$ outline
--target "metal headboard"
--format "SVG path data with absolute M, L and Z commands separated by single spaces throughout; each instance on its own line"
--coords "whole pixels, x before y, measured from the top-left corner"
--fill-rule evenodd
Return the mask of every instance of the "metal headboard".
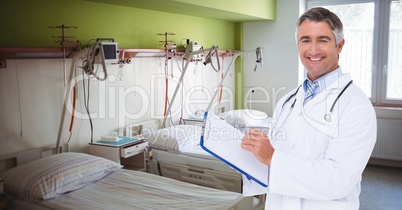
M 55 154 L 57 153 L 55 145 L 50 145 L 52 146 L 48 146 L 37 148 L 35 148 L 15 153 L 11 154 L 5 155 L 0 156 L 0 173 L 5 171 L 9 169 L 25 163 L 30 162 L 49 155 Z M 59 149 L 59 152 L 68 152 L 69 150 L 69 145 L 67 144 L 62 144 Z

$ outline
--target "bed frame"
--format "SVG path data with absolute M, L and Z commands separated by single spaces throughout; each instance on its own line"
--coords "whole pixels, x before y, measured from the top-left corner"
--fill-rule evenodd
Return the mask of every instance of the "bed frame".
M 177 159 L 184 158 L 189 162 L 193 163 L 195 162 L 200 163 L 204 163 L 203 166 L 198 165 L 194 164 L 187 164 L 183 163 L 171 162 L 162 158 L 154 158 L 152 163 L 158 167 L 160 175 L 174 179 L 182 181 L 200 185 L 229 191 L 241 193 L 242 191 L 242 179 L 241 174 L 230 168 L 223 163 L 218 160 L 206 159 L 199 158 L 185 155 L 177 153 L 178 154 L 173 154 Z M 214 169 L 204 166 L 209 164 L 223 167 L 221 168 L 226 168 L 227 170 Z M 153 149 L 154 157 L 157 154 L 169 153 L 165 151 L 160 151 Z M 156 166 L 151 166 L 154 168 Z
M 46 146 L 38 148 L 31 149 L 19 152 L 12 154 L 4 155 L 0 156 L 0 173 L 1 173 L 9 169 L 28 162 L 50 155 L 62 152 L 68 152 L 69 150 L 69 145 L 67 144 L 63 144 L 59 146 L 59 151 L 57 152 L 55 145 Z

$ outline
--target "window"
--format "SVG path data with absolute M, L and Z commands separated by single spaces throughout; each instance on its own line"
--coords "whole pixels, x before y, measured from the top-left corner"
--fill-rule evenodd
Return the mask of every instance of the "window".
M 394 0 L 307 0 L 307 7 L 310 8 L 319 6 L 327 8 L 337 14 L 342 21 L 344 26 L 345 43 L 339 63 L 343 71 L 351 74 L 354 81 L 366 94 L 371 100 L 374 105 L 387 106 L 402 106 L 402 1 Z
M 389 16 L 389 27 L 387 30 L 389 31 L 388 42 L 388 52 L 387 73 L 386 100 L 402 100 L 402 38 L 402 1 L 391 1 L 389 7 L 390 11 Z

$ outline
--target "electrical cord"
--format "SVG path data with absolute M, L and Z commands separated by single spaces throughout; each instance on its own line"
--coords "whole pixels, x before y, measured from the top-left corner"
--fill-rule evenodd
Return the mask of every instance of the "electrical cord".
M 184 68 L 185 63 L 184 60 L 185 55 L 181 56 L 178 56 L 180 57 L 176 59 L 176 63 L 179 71 L 182 73 Z M 179 61 L 179 60 L 183 61 L 181 63 L 181 67 Z
M 223 84 L 221 84 L 220 88 L 219 86 L 220 90 L 218 102 L 219 105 L 221 105 L 222 98 L 223 92 Z M 222 70 L 221 75 L 221 79 L 222 81 L 224 77 L 224 73 Z M 224 55 L 222 58 L 222 69 L 224 66 Z
M 261 47 L 257 47 L 259 48 L 256 48 L 256 62 L 254 70 L 255 72 L 257 69 L 257 64 L 260 63 L 262 68 L 263 64 L 262 51 Z
M 96 42 L 90 46 L 87 54 L 86 59 L 82 68 L 83 68 L 84 72 L 90 76 L 92 76 L 101 81 L 102 81 L 106 80 L 108 75 L 107 73 L 104 54 L 102 44 L 101 42 Z M 102 78 L 97 75 L 97 71 L 98 70 L 94 71 L 94 68 L 96 60 L 96 56 L 97 56 L 100 55 L 104 75 L 103 78 Z
M 164 116 L 167 116 L 167 112 L 168 104 L 169 103 L 168 100 L 169 100 L 168 95 L 168 90 L 169 86 L 168 75 L 166 75 L 166 70 L 165 72 L 165 95 L 164 110 Z
M 86 95 L 85 87 L 86 89 L 85 79 L 83 79 L 83 88 L 84 102 L 84 106 L 88 116 L 90 125 L 91 133 L 91 143 L 93 143 L 93 124 L 92 119 L 90 115 L 89 107 L 90 97 L 90 80 L 88 79 L 87 87 L 88 89 L 88 95 Z
M 23 123 L 21 107 L 21 97 L 20 88 L 19 79 L 18 68 L 17 61 L 15 61 L 16 71 L 15 70 L 16 76 L 17 85 L 18 99 L 18 108 L 19 112 L 20 126 L 20 136 L 22 139 L 23 135 Z
M 213 45 L 209 51 L 206 57 L 204 62 L 203 63 L 204 65 L 208 65 L 206 64 L 211 63 L 212 68 L 217 72 L 221 69 L 220 65 L 219 58 L 218 46 Z M 214 63 L 213 65 L 212 60 L 211 58 L 215 53 L 217 61 L 218 68 L 215 68 Z
M 93 77 L 100 81 L 104 81 L 106 80 L 108 75 L 107 72 L 106 68 L 105 57 L 101 41 L 97 41 L 93 44 L 91 45 L 87 44 L 87 45 L 89 49 L 87 53 L 86 58 L 83 62 L 83 64 L 81 68 L 83 69 L 83 73 L 87 74 L 88 78 L 88 82 L 89 83 L 85 84 L 85 78 L 83 81 L 84 106 L 87 113 L 90 125 L 91 133 L 91 142 L 93 142 L 93 122 L 91 117 L 89 108 L 90 104 L 90 81 L 91 77 Z M 94 69 L 98 54 L 100 57 L 103 70 L 103 77 L 98 76 L 98 72 L 97 67 L 95 71 Z M 86 87 L 87 89 L 88 94 L 86 94 Z
M 77 87 L 75 85 L 73 88 L 73 95 L 72 114 L 70 124 L 69 130 L 70 134 L 68 139 L 67 142 L 68 143 L 70 142 L 72 135 L 72 131 L 74 123 L 75 114 L 76 104 L 77 91 Z

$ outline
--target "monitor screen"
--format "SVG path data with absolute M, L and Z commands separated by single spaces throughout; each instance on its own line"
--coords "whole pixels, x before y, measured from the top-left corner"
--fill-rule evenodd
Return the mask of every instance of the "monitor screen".
M 117 60 L 118 58 L 119 53 L 118 50 L 117 43 L 102 43 L 103 50 L 104 52 L 105 60 Z

